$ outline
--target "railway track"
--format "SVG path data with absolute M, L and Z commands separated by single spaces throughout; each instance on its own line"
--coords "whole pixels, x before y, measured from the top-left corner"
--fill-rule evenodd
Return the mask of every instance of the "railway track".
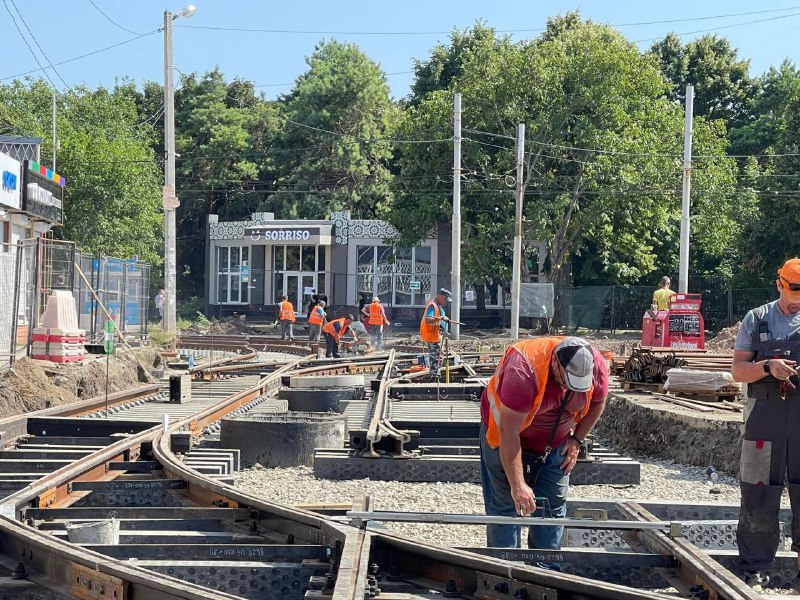
M 392 352 L 380 356 L 338 361 L 311 360 L 303 344 L 252 344 L 252 338 L 245 344 L 227 340 L 232 357 L 196 368 L 195 399 L 188 405 L 168 405 L 158 385 L 109 396 L 107 418 L 104 398 L 0 421 L 0 439 L 4 446 L 0 462 L 0 562 L 13 576 L 0 579 L 0 598 L 124 600 L 268 598 L 345 600 L 378 597 L 391 600 L 440 598 L 633 599 L 669 598 L 663 594 L 540 569 L 476 552 L 428 545 L 375 526 L 376 519 L 362 518 L 373 506 L 368 495 L 355 498 L 350 511 L 362 515 L 358 520 L 346 519 L 345 511 L 284 506 L 237 490 L 218 475 L 203 473 L 190 459 L 189 440 L 210 433 L 221 418 L 237 412 L 259 409 L 290 375 L 378 373 L 378 389 L 364 417 L 366 448 L 379 448 L 383 440 L 407 442 L 408 433 L 391 425 L 389 394 L 399 364 L 409 359 Z M 678 532 L 652 531 L 644 526 L 632 541 L 640 546 L 639 553 L 663 571 L 672 585 L 707 598 L 741 599 L 758 597 L 700 550 L 683 540 Z M 105 522 L 113 518 L 119 525 L 119 543 L 70 543 L 68 525 Z M 628 506 L 627 519 L 644 523 L 654 518 L 642 507 Z M 265 351 L 283 354 L 285 360 L 263 360 Z M 201 340 L 192 340 L 186 346 L 202 349 Z M 511 553 L 502 558 L 527 560 Z M 260 352 L 251 357 L 244 347 Z

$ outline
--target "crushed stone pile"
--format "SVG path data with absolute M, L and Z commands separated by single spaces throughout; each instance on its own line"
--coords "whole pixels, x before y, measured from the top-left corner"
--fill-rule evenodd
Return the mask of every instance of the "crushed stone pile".
M 722 329 L 715 337 L 706 341 L 706 348 L 709 352 L 720 353 L 728 353 L 732 352 L 736 336 L 740 327 L 740 322 L 730 327 Z

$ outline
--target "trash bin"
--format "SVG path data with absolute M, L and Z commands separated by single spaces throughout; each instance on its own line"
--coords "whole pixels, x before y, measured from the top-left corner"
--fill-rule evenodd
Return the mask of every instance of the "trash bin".
M 119 544 L 119 521 L 113 519 L 80 523 L 68 523 L 66 527 L 68 538 L 71 543 L 90 545 L 115 545 Z

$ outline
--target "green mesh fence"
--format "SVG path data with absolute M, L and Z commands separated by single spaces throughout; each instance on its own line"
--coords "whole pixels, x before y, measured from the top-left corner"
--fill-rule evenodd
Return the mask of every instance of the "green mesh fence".
M 640 329 L 645 311 L 650 308 L 653 293 L 656 288 L 652 286 L 595 286 L 589 287 L 563 288 L 557 293 L 554 326 L 570 329 L 611 330 Z M 702 293 L 702 313 L 706 330 L 715 331 L 739 322 L 749 310 L 776 299 L 778 294 L 774 287 L 729 289 L 700 284 L 690 287 L 690 291 Z

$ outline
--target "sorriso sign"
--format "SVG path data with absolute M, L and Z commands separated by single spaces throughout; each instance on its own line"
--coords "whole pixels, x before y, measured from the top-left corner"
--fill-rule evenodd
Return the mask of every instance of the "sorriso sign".
M 297 228 L 287 229 L 253 228 L 248 230 L 250 237 L 253 241 L 263 240 L 274 241 L 308 241 L 314 236 L 318 236 L 320 231 L 318 227 L 309 227 L 311 228 L 295 229 Z

